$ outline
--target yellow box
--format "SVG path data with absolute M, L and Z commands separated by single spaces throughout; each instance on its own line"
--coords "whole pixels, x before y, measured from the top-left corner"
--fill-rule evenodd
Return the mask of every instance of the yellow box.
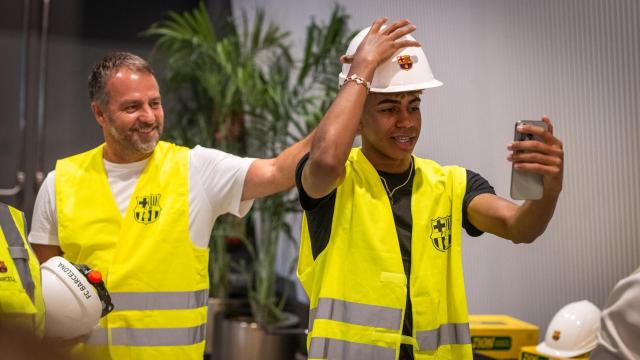
M 495 359 L 518 359 L 522 346 L 536 345 L 538 341 L 539 329 L 537 326 L 507 315 L 469 315 L 469 319 L 472 345 L 474 353 Z
M 589 360 L 589 353 L 580 355 L 581 356 L 570 358 L 561 358 L 548 356 L 541 353 L 536 350 L 536 346 L 526 346 L 522 347 L 519 360 L 563 360 L 567 359 L 576 360 Z

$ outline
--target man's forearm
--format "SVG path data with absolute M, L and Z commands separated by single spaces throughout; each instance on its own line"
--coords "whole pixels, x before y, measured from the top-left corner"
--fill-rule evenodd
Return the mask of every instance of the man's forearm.
M 278 185 L 283 190 L 289 189 L 295 185 L 295 172 L 297 165 L 303 156 L 310 151 L 312 142 L 316 135 L 316 131 L 315 129 L 303 139 L 287 148 L 274 159 L 274 170 Z
M 321 171 L 313 177 L 322 177 L 327 169 L 322 166 L 334 166 L 343 167 L 346 161 L 358 130 L 358 127 L 367 93 L 364 87 L 350 84 L 340 91 L 340 93 L 323 118 L 318 128 L 317 134 L 311 145 L 310 164 L 318 163 L 317 169 Z
M 361 84 L 350 82 L 343 87 L 318 126 L 317 133 L 311 145 L 310 157 L 305 169 L 302 180 L 306 191 L 310 196 L 318 198 L 325 195 L 333 189 L 344 171 L 344 167 L 350 152 L 354 139 L 357 134 L 359 125 L 367 95 L 367 88 Z M 373 76 L 376 63 L 364 63 L 359 64 L 355 63 L 351 66 L 350 74 L 355 74 L 369 81 Z
M 250 166 L 244 181 L 243 191 L 241 200 L 247 200 L 264 197 L 279 192 L 289 189 L 295 185 L 295 170 L 298 163 L 302 157 L 310 150 L 311 142 L 315 133 L 315 129 L 306 137 L 300 141 L 292 145 L 280 153 L 277 157 L 269 159 L 256 159 Z
M 512 220 L 509 225 L 509 238 L 516 243 L 531 243 L 544 232 L 554 213 L 558 198 L 558 195 L 550 195 L 538 200 L 529 200 L 522 204 L 517 210 Z
M 62 256 L 62 251 L 60 247 L 55 245 L 44 245 L 32 243 L 29 245 L 31 245 L 38 259 L 41 264 L 48 260 L 50 258 L 56 256 Z
M 553 196 L 548 195 L 539 200 L 529 200 L 519 206 L 508 200 L 492 194 L 485 193 L 477 196 L 472 200 L 467 209 L 468 220 L 478 229 L 512 241 L 516 243 L 529 243 L 533 241 L 544 232 L 553 215 L 558 198 L 558 194 Z

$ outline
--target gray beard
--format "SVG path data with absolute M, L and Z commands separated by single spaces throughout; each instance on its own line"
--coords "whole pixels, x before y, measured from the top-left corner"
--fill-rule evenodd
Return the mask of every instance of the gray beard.
M 128 134 L 124 135 L 117 132 L 114 126 L 113 127 L 110 121 L 108 128 L 108 131 L 111 135 L 121 146 L 128 154 L 135 155 L 146 155 L 151 153 L 155 148 L 159 140 L 159 137 L 153 141 L 145 143 L 139 142 L 134 136 L 136 135 Z

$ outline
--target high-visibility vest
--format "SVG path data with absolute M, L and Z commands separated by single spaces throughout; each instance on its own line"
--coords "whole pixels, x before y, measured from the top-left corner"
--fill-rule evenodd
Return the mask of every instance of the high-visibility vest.
M 59 161 L 56 166 L 56 202 L 60 245 L 66 259 L 75 263 L 84 263 L 101 272 L 114 305 L 114 311 L 100 320 L 100 324 L 79 351 L 88 358 L 137 359 L 202 359 L 204 351 L 208 290 L 208 249 L 194 246 L 189 235 L 188 149 L 164 142 L 159 142 L 138 180 L 124 217 L 120 213 L 110 190 L 103 162 L 103 146 Z
M 26 222 L 23 213 L 14 208 L 0 202 L 0 323 L 9 323 L 13 326 L 20 326 L 40 337 L 44 334 L 44 320 L 45 308 L 42 293 L 39 263 L 37 259 L 26 240 Z
M 466 171 L 459 167 L 442 167 L 430 160 L 415 158 L 415 173 L 411 203 L 412 223 L 411 273 L 409 286 L 413 312 L 413 332 L 411 337 L 401 335 L 407 295 L 407 280 L 404 270 L 391 206 L 377 171 L 366 158 L 360 149 L 353 149 L 345 166 L 346 170 L 344 181 L 338 186 L 329 243 L 324 250 L 313 259 L 306 217 L 303 217 L 301 246 L 298 267 L 298 276 L 310 300 L 310 314 L 308 343 L 309 359 L 346 359 L 393 360 L 398 358 L 400 343 L 413 344 L 415 359 L 471 359 L 472 355 L 461 259 L 462 204 L 466 188 Z

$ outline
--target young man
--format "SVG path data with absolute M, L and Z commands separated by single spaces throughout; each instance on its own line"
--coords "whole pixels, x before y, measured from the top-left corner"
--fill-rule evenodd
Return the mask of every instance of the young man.
M 421 129 L 420 99 L 422 90 L 441 85 L 433 76 L 419 43 L 409 36 L 416 28 L 406 20 L 383 26 L 387 19 L 378 19 L 350 43 L 341 75 L 341 90 L 317 129 L 309 155 L 301 160 L 296 175 L 304 215 L 298 275 L 310 299 L 309 359 L 472 359 L 461 259 L 462 227 L 473 237 L 487 231 L 515 242 L 531 242 L 543 232 L 552 216 L 562 185 L 563 154 L 561 142 L 555 137 L 548 118 L 543 118 L 550 130 L 524 126 L 519 131 L 539 136 L 545 142 L 527 141 L 509 144 L 510 158 L 516 168 L 544 174 L 544 197 L 539 200 L 525 202 L 520 206 L 495 195 L 491 186 L 479 175 L 456 166 L 443 167 L 432 161 L 411 155 Z M 351 149 L 353 141 L 358 132 L 362 138 L 362 148 Z
M 253 199 L 293 187 L 295 166 L 309 147 L 309 137 L 287 149 L 274 159 L 244 159 L 212 149 L 199 147 L 188 149 L 160 141 L 164 117 L 159 88 L 152 70 L 146 61 L 130 53 L 112 53 L 95 66 L 89 78 L 89 90 L 92 111 L 103 132 L 105 143 L 92 150 L 58 161 L 55 169 L 46 178 L 36 200 L 30 240 L 41 261 L 62 253 L 70 262 L 86 264 L 101 271 L 115 307 L 88 338 L 83 350 L 85 357 L 123 359 L 202 359 L 208 295 L 208 241 L 215 219 L 221 214 L 232 213 L 242 217 L 249 209 Z

